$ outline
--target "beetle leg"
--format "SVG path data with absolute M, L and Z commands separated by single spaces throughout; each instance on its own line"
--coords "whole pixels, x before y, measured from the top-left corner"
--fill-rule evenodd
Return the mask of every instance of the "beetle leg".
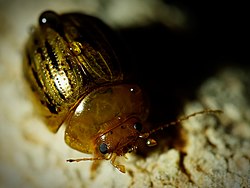
M 93 161 L 93 162 L 91 166 L 90 178 L 93 179 L 97 176 L 96 175 L 97 170 L 100 165 L 100 160 L 97 160 Z
M 126 172 L 125 166 L 123 165 L 122 165 L 115 163 L 115 162 L 117 155 L 113 153 L 111 157 L 110 163 L 117 169 L 121 172 L 124 173 Z

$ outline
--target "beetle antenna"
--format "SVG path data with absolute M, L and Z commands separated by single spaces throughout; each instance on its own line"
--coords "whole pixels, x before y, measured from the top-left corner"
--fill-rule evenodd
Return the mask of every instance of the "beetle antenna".
M 206 114 L 217 114 L 222 113 L 224 112 L 220 110 L 216 110 L 207 109 L 197 112 L 191 114 L 180 118 L 175 121 L 165 124 L 157 128 L 145 133 L 143 133 L 138 137 L 143 138 L 147 138 L 152 134 L 160 130 L 164 130 L 163 129 L 173 125 L 175 125 L 179 124 L 184 121 L 189 119 L 189 118 L 193 117 L 197 115 Z M 157 144 L 155 140 L 149 138 L 147 141 L 147 145 L 149 146 L 153 146 Z
M 90 160 L 88 161 L 104 160 L 110 160 L 112 158 L 112 154 L 109 155 L 105 157 L 106 156 L 102 157 L 98 157 L 86 158 L 70 159 L 66 160 L 68 162 L 75 162 L 86 161 Z
M 91 161 L 99 160 L 103 160 L 106 158 L 100 157 L 96 157 L 92 158 L 85 158 L 71 159 L 65 160 L 68 162 L 77 162 L 90 160 Z

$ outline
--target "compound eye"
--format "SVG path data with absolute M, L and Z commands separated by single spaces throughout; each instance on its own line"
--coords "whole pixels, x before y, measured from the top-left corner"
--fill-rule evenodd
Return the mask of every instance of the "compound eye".
M 142 131 L 142 124 L 140 122 L 136 122 L 134 125 L 134 129 L 140 132 Z
M 108 153 L 108 149 L 107 144 L 103 143 L 101 143 L 99 147 L 100 152 L 103 154 L 107 154 Z

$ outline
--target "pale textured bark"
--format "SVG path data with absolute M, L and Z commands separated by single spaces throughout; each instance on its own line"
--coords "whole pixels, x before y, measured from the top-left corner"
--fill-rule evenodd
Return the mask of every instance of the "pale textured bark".
M 57 134 L 50 133 L 43 123 L 37 118 L 27 95 L 22 74 L 22 53 L 24 42 L 28 35 L 28 29 L 32 24 L 37 23 L 37 18 L 41 11 L 49 8 L 54 10 L 65 11 L 80 10 L 98 15 L 99 1 L 41 1 L 33 2 L 27 1 L 15 1 L 11 3 L 1 2 L 0 15 L 1 20 L 0 33 L 0 91 L 0 187 L 128 187 L 250 187 L 250 128 L 249 87 L 250 83 L 249 74 L 246 70 L 227 68 L 210 77 L 203 83 L 198 91 L 198 97 L 196 101 L 187 103 L 184 110 L 185 114 L 193 113 L 207 107 L 224 110 L 223 114 L 214 116 L 208 115 L 194 117 L 184 122 L 182 127 L 186 140 L 186 146 L 181 153 L 176 147 L 169 150 L 157 150 L 144 159 L 132 154 L 128 155 L 128 159 L 123 161 L 129 173 L 123 174 L 114 169 L 107 160 L 102 163 L 95 180 L 89 179 L 91 162 L 71 163 L 66 163 L 65 159 L 87 156 L 75 151 L 66 145 L 63 138 L 64 130 L 60 129 Z M 158 1 L 154 3 L 144 3 L 140 6 L 135 6 L 140 3 L 140 0 L 127 3 L 115 0 L 106 13 L 106 21 L 118 25 L 145 24 L 146 19 L 156 19 L 157 7 L 165 8 Z M 180 20 L 172 22 L 161 17 L 169 18 L 166 10 L 163 14 L 159 16 L 170 26 L 180 24 L 183 19 L 181 13 L 171 12 L 178 14 Z M 123 11 L 117 11 L 122 7 L 133 7 L 129 10 L 129 15 L 138 13 L 137 19 L 133 24 Z M 145 14 L 145 9 L 149 10 L 150 14 Z

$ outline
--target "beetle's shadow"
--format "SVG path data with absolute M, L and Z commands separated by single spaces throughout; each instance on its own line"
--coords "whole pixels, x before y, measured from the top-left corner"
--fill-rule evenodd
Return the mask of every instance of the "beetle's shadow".
M 146 27 L 136 28 L 132 28 L 121 31 L 130 53 L 131 60 L 123 61 L 123 68 L 125 71 L 126 75 L 131 76 L 146 92 L 149 97 L 150 103 L 150 110 L 149 121 L 152 127 L 150 128 L 155 128 L 161 124 L 168 123 L 175 120 L 182 111 L 185 101 L 192 100 L 196 98 L 197 89 L 201 84 L 215 69 L 214 65 L 203 63 L 206 56 L 197 42 L 195 45 L 195 40 L 191 37 L 189 33 L 171 30 L 160 24 L 156 23 Z M 155 135 L 158 142 L 159 140 L 164 140 L 166 145 L 170 148 L 175 146 L 177 142 L 183 146 L 186 144 L 184 140 L 181 136 L 179 126 L 174 126 L 168 128 L 161 132 Z M 147 151 L 153 150 L 143 148 L 140 153 L 147 154 Z
M 225 64 L 224 56 L 229 59 L 238 58 L 239 53 L 231 54 L 230 47 L 225 46 L 223 50 L 216 46 L 216 42 L 220 36 L 215 37 L 212 41 L 206 40 L 207 32 L 193 31 L 178 31 L 170 29 L 158 23 L 155 23 L 150 25 L 142 27 L 124 29 L 120 31 L 130 53 L 131 60 L 128 60 L 122 65 L 127 75 L 132 74 L 134 79 L 142 86 L 149 96 L 150 102 L 150 112 L 149 121 L 154 128 L 163 123 L 168 123 L 175 120 L 179 114 L 183 111 L 183 107 L 186 101 L 197 99 L 197 93 L 198 89 L 201 85 L 208 77 L 213 75 L 217 70 L 223 68 Z M 167 141 L 168 148 L 179 146 L 180 147 L 185 146 L 185 138 L 181 132 L 180 126 L 174 126 L 168 128 L 157 135 L 157 140 L 163 140 Z M 151 150 L 145 149 L 141 153 L 146 154 Z

